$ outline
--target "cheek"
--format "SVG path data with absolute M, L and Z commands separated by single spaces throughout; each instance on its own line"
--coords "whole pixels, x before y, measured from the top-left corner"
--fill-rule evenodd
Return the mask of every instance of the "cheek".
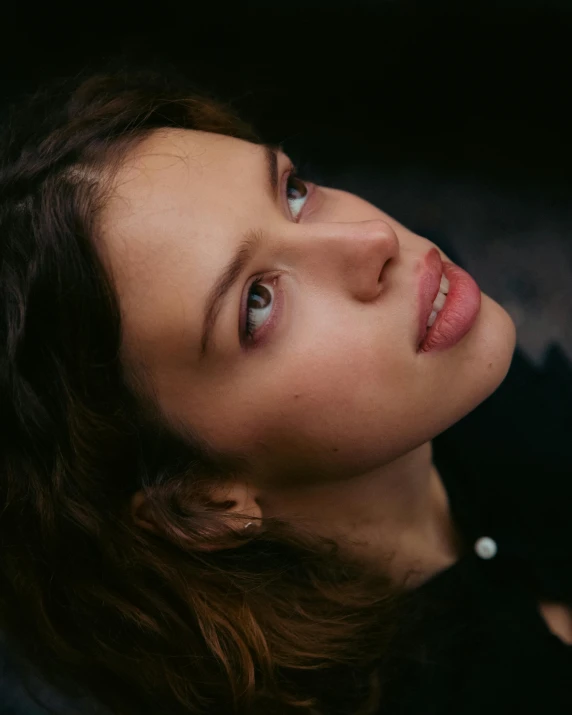
M 257 459 L 275 479 L 292 482 L 301 479 L 334 479 L 370 469 L 386 461 L 402 450 L 404 438 L 410 439 L 413 426 L 405 408 L 415 402 L 414 396 L 406 392 L 412 384 L 394 365 L 382 370 L 383 354 L 374 359 L 370 344 L 338 340 L 330 342 L 328 350 L 314 340 L 304 352 L 293 349 L 271 373 L 273 379 L 262 381 L 257 392 L 257 404 L 244 411 L 241 424 L 246 442 L 251 445 Z
M 295 317 L 277 342 L 254 352 L 233 375 L 225 374 L 221 388 L 213 392 L 222 396 L 207 423 L 216 429 L 216 441 L 253 454 L 275 471 L 288 463 L 292 471 L 302 474 L 310 470 L 326 469 L 331 473 L 333 459 L 343 471 L 372 468 L 407 448 L 416 436 L 415 411 L 427 386 L 416 367 L 414 353 L 409 358 L 400 346 L 406 339 L 400 333 L 403 323 L 401 315 L 394 310 L 382 315 L 373 314 L 370 306 L 358 307 L 329 293 L 325 295 L 315 294 L 296 307 Z

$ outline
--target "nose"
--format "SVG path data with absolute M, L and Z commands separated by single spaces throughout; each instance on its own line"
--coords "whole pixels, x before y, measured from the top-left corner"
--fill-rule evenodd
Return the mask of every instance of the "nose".
M 374 219 L 360 222 L 341 222 L 306 224 L 309 235 L 304 243 L 314 269 L 321 271 L 330 279 L 341 283 L 355 299 L 362 301 L 369 301 L 377 298 L 383 289 L 384 270 L 390 259 L 398 257 L 400 248 L 398 238 L 392 225 L 380 219 Z

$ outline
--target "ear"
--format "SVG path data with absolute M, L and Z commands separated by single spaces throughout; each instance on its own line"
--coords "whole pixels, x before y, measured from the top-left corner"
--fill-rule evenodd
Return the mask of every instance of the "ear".
M 210 492 L 209 500 L 212 505 L 229 515 L 236 515 L 236 528 L 239 533 L 251 520 L 256 523 L 262 520 L 262 511 L 258 503 L 257 496 L 254 488 L 244 482 L 234 481 L 213 487 Z M 148 506 L 147 498 L 143 491 L 139 490 L 133 495 L 130 505 L 130 510 L 133 520 L 137 525 L 159 535 L 159 529 Z
M 252 486 L 245 482 L 241 481 L 233 481 L 214 487 L 210 493 L 210 499 L 213 504 L 220 508 L 224 508 L 227 513 L 233 515 L 238 515 L 237 524 L 244 526 L 245 519 L 251 519 L 259 521 L 262 517 L 262 512 L 258 502 L 256 490 Z
M 131 516 L 135 524 L 140 527 L 157 534 L 159 533 L 159 531 L 148 508 L 147 498 L 143 491 L 139 490 L 132 497 L 130 505 L 130 510 Z

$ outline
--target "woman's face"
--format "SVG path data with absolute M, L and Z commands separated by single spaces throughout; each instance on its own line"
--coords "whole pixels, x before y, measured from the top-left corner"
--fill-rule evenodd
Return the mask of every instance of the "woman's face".
M 288 173 L 292 165 L 286 155 L 278 153 L 275 171 L 264 147 L 233 138 L 195 131 L 165 130 L 152 135 L 125 161 L 103 221 L 103 242 L 118 285 L 124 321 L 124 359 L 131 365 L 143 364 L 152 378 L 162 409 L 170 420 L 183 422 L 220 451 L 245 455 L 253 483 L 282 486 L 348 478 L 386 464 L 433 438 L 470 411 L 495 390 L 508 371 L 515 344 L 515 326 L 505 310 L 484 294 L 476 322 L 464 338 L 446 351 L 418 352 L 418 286 L 427 253 L 435 244 L 413 233 L 373 205 L 350 193 L 320 186 L 309 187 Z M 214 286 L 226 290 L 212 305 Z M 205 342 L 204 324 L 210 328 Z

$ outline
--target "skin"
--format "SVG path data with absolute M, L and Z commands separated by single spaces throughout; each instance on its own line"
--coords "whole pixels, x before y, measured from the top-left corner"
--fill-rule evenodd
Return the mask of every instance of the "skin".
M 278 515 L 333 538 L 371 564 L 393 553 L 391 568 L 396 577 L 416 568 L 418 580 L 454 562 L 460 548 L 449 513 L 446 494 L 431 458 L 431 439 L 470 412 L 499 386 L 508 371 L 516 342 L 515 326 L 506 310 L 484 293 L 475 326 L 458 344 L 444 351 L 417 353 L 417 286 L 427 252 L 435 245 L 400 224 L 375 206 L 348 192 L 316 186 L 299 216 L 293 217 L 284 189 L 274 198 L 267 191 L 263 148 L 238 139 L 200 132 L 169 129 L 153 134 L 129 156 L 116 178 L 114 195 L 104 213 L 101 236 L 103 252 L 118 285 L 124 321 L 123 359 L 134 368 L 145 365 L 167 419 L 182 421 L 220 451 L 245 455 L 245 470 L 215 490 L 214 498 L 230 498 L 235 512 L 263 518 Z M 248 231 L 259 231 L 263 238 L 220 311 L 211 346 L 203 359 L 199 354 L 202 317 L 207 294 Z M 252 278 L 263 273 L 263 296 L 274 295 L 274 308 L 254 308 L 251 314 L 260 327 L 259 342 L 242 344 L 239 338 L 241 312 Z M 279 176 L 282 181 L 290 164 L 287 155 L 279 154 Z M 302 196 L 305 187 L 293 180 L 290 196 Z M 145 504 L 141 494 L 134 498 L 135 514 Z

